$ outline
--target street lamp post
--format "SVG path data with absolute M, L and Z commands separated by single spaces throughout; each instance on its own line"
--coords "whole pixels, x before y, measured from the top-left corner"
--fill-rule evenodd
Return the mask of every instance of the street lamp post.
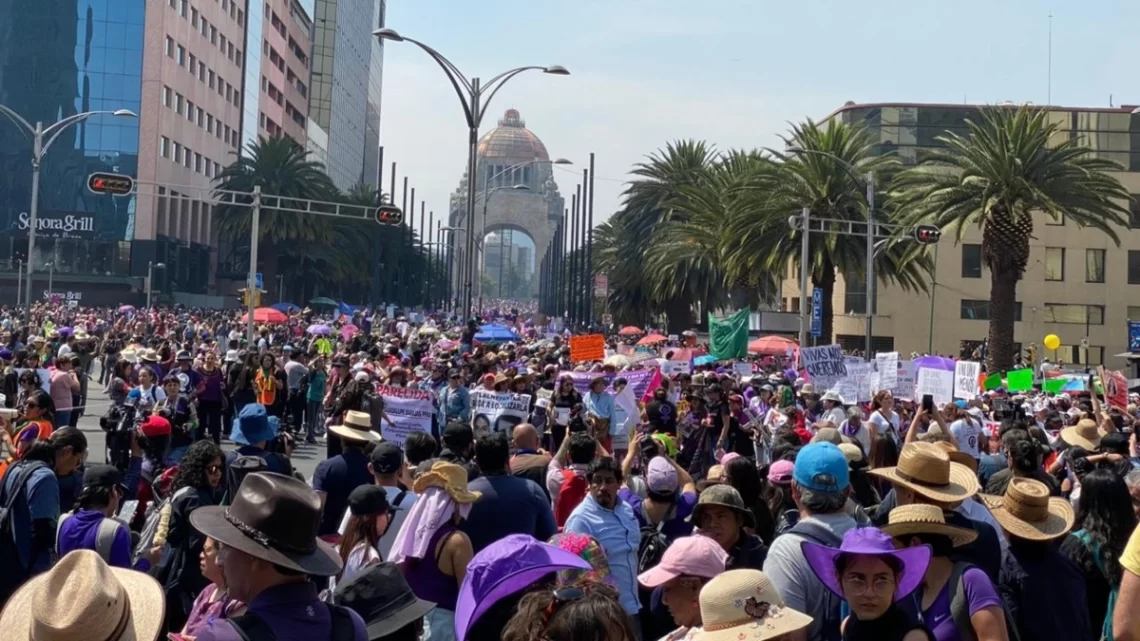
M 529 70 L 539 70 L 551 75 L 569 75 L 569 71 L 560 65 L 519 67 L 499 74 L 483 85 L 478 77 L 467 79 L 453 63 L 429 46 L 411 38 L 404 37 L 393 29 L 381 28 L 372 32 L 375 37 L 396 42 L 409 42 L 418 46 L 437 62 L 447 76 L 462 104 L 468 127 L 468 162 L 467 199 L 465 215 L 466 223 L 471 228 L 475 212 L 476 180 L 478 131 L 487 107 L 497 91 L 514 76 Z M 463 314 L 467 316 L 471 312 L 472 294 L 472 274 L 474 242 L 473 234 L 469 233 L 467 240 L 467 261 L 469 265 L 463 286 Z
M 31 202 L 29 214 L 27 288 L 27 305 L 30 314 L 32 295 L 32 281 L 34 270 L 34 251 L 37 220 L 40 177 L 40 171 L 43 157 L 52 144 L 69 126 L 85 120 L 95 115 L 108 114 L 123 117 L 138 117 L 135 113 L 127 109 L 90 111 L 69 116 L 45 128 L 40 120 L 33 125 L 10 108 L 0 104 L 0 112 L 22 128 L 26 132 L 31 135 L 33 143 L 32 168 L 33 168 Z
M 47 296 L 49 300 L 51 299 L 53 287 L 54 267 L 54 261 L 50 261 L 45 265 L 49 270 L 49 278 L 47 292 Z
M 151 309 L 152 305 L 153 281 L 153 272 L 155 268 L 161 269 L 165 269 L 165 264 L 160 262 L 156 263 L 148 260 L 148 267 L 146 301 L 147 309 Z
M 22 299 L 22 292 L 23 276 L 24 262 L 22 259 L 18 259 L 17 282 L 17 295 L 16 308 L 20 306 Z

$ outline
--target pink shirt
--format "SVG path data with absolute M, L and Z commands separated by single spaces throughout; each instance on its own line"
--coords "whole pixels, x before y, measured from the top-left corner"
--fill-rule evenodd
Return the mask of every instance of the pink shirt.
M 73 392 L 78 392 L 80 387 L 77 381 L 72 377 L 70 373 L 56 369 L 50 373 L 50 394 L 56 411 L 70 411 L 73 405 L 72 396 Z

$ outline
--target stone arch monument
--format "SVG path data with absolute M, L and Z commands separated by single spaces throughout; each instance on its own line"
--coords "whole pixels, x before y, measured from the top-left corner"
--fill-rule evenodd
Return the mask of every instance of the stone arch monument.
M 497 127 L 482 136 L 477 147 L 475 220 L 473 225 L 477 241 L 474 259 L 473 300 L 477 300 L 481 279 L 480 266 L 484 264 L 480 246 L 485 233 L 506 229 L 520 230 L 532 239 L 535 245 L 532 260 L 526 262 L 533 267 L 531 274 L 531 295 L 537 295 L 539 286 L 537 270 L 553 237 L 565 206 L 563 197 L 559 194 L 548 152 L 539 138 L 527 128 L 519 112 L 508 108 Z M 468 177 L 466 173 L 450 200 L 449 226 L 468 228 L 465 213 Z M 460 234 L 455 237 L 454 257 L 457 265 L 465 264 L 466 237 Z M 453 291 L 462 292 L 464 283 L 456 269 L 453 278 Z

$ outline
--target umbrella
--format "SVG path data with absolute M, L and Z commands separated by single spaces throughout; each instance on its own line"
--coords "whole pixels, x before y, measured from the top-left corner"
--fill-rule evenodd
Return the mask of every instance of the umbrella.
M 717 357 L 712 355 L 706 355 L 697 357 L 693 360 L 693 364 L 697 366 L 701 366 L 717 362 Z
M 260 323 L 285 323 L 289 318 L 283 313 L 270 307 L 262 307 L 254 310 L 254 321 Z M 248 313 L 242 315 L 242 322 L 248 322 Z
M 335 301 L 326 297 L 318 297 L 309 301 L 309 306 L 318 306 L 337 307 L 340 305 Z
M 438 328 L 428 326 L 424 326 L 419 329 L 417 333 L 421 336 L 438 336 L 440 333 Z
M 514 330 L 506 326 L 493 324 L 482 325 L 479 332 L 474 337 L 476 341 L 487 342 L 518 341 L 522 339 Z
M 331 333 L 331 329 L 328 325 L 320 324 L 315 324 L 309 326 L 306 331 L 310 334 L 315 335 L 323 335 L 327 336 Z
M 617 354 L 608 357 L 603 361 L 604 365 L 611 365 L 615 367 L 625 367 L 630 365 L 631 361 L 629 356 Z
M 135 307 L 131 305 L 123 305 L 118 308 L 118 312 L 123 314 L 135 311 Z
M 277 310 L 287 314 L 297 311 L 300 311 L 301 308 L 297 305 L 292 303 L 284 302 L 280 302 L 272 305 L 270 307 Z
M 751 353 L 776 356 L 781 356 L 786 355 L 789 348 L 797 352 L 799 347 L 796 341 L 780 336 L 771 335 L 759 338 L 748 343 L 748 351 Z
M 923 356 L 913 360 L 915 372 L 922 368 L 949 371 L 955 371 L 955 362 L 951 359 L 938 356 Z
M 445 338 L 438 341 L 435 345 L 436 349 L 447 351 L 455 348 L 457 344 L 456 342 Z
M 1066 392 L 1088 392 L 1087 380 L 1083 378 L 1072 378 L 1062 386 L 1061 391 Z
M 667 337 L 658 333 L 654 332 L 642 338 L 637 344 L 645 346 L 658 344 L 667 341 Z
M 343 326 L 340 331 L 342 336 L 343 340 L 347 341 L 355 334 L 361 331 L 356 325 L 350 323 Z
M 621 336 L 639 336 L 645 333 L 642 329 L 635 326 L 625 326 L 619 330 L 618 334 Z

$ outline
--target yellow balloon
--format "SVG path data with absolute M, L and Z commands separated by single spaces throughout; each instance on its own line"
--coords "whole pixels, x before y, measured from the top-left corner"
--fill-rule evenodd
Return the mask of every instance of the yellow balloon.
M 1061 340 L 1057 335 L 1053 334 L 1049 334 L 1044 337 L 1043 342 L 1044 346 L 1048 349 L 1052 350 L 1056 350 L 1061 344 Z

